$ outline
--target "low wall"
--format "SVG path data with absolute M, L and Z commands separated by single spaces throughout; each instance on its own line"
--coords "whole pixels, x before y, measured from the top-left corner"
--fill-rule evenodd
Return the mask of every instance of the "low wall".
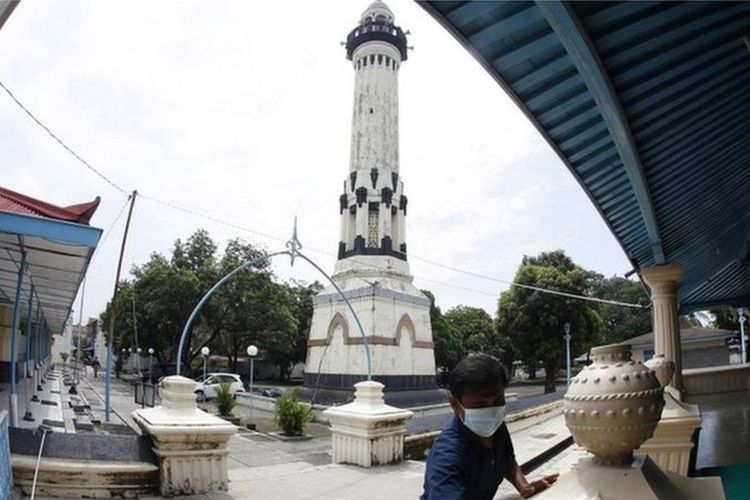
M 274 412 L 276 399 L 275 398 L 267 397 L 257 394 L 252 394 L 244 392 L 238 392 L 236 395 L 236 402 L 238 406 L 246 407 L 268 412 Z
M 706 394 L 714 394 L 750 390 L 750 364 L 741 364 L 739 365 L 729 365 L 706 368 L 687 369 L 683 369 L 683 379 L 684 389 L 687 396 L 694 396 Z
M 562 409 L 563 401 L 559 400 L 554 402 L 510 414 L 506 417 L 505 422 L 509 431 L 512 434 L 542 422 L 560 414 Z M 404 458 L 414 460 L 423 460 L 426 456 L 433 443 L 442 431 L 440 430 L 436 430 L 419 433 L 406 435 L 404 439 Z
M 159 471 L 150 438 L 133 435 L 72 434 L 49 432 L 45 439 L 36 490 L 38 495 L 58 497 L 105 498 L 116 496 L 134 496 L 157 493 L 159 483 Z M 27 495 L 31 493 L 33 480 L 42 433 L 36 430 L 13 428 L 9 432 L 14 484 Z

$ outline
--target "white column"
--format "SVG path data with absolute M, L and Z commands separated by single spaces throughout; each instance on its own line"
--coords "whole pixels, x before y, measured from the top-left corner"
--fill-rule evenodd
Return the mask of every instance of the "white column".
M 670 384 L 680 395 L 683 389 L 682 374 L 681 344 L 678 313 L 677 284 L 681 277 L 681 268 L 676 265 L 663 265 L 642 270 L 641 275 L 651 289 L 652 307 L 652 317 L 654 337 L 654 354 L 663 354 L 667 360 L 675 362 L 675 372 Z
M 236 427 L 228 422 L 205 412 L 197 408 L 194 395 L 195 381 L 179 376 L 165 377 L 162 383 L 162 405 L 154 408 L 137 410 L 132 413 L 133 419 L 139 426 L 154 442 L 153 452 L 158 456 L 160 475 L 160 493 L 165 496 L 205 494 L 214 491 L 228 489 L 228 454 L 227 443 L 232 434 L 236 433 Z
M 332 436 L 333 462 L 353 464 L 368 468 L 403 461 L 404 440 L 406 423 L 413 415 L 412 411 L 395 408 L 385 404 L 383 397 L 383 384 L 373 381 L 364 381 L 355 384 L 355 398 L 353 402 L 345 405 L 332 407 L 323 413 L 329 420 Z
M 399 246 L 406 242 L 405 235 L 405 210 L 398 209 L 396 217 L 397 217 L 398 230 L 399 230 L 398 238 Z M 395 249 L 400 250 L 400 247 Z

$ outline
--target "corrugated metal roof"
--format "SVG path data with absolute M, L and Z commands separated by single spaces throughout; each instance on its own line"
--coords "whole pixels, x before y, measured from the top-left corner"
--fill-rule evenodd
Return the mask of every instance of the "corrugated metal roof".
M 696 327 L 689 328 L 680 328 L 681 343 L 684 344 L 703 342 L 708 340 L 727 339 L 735 336 L 738 332 L 730 330 Z M 625 340 L 619 344 L 627 344 L 635 346 L 654 345 L 654 336 L 653 331 L 645 334 Z
M 435 2 L 420 2 L 447 29 L 454 34 L 516 102 L 560 156 L 591 199 L 637 270 L 663 263 L 679 263 L 684 271 L 678 294 L 683 312 L 721 304 L 744 305 L 750 304 L 750 274 L 748 252 L 750 243 L 750 102 L 750 51 L 743 37 L 750 35 L 750 2 L 574 2 L 566 5 L 553 2 Z
M 88 224 L 100 202 L 100 197 L 97 196 L 93 201 L 74 205 L 66 207 L 61 207 L 11 190 L 6 188 L 0 187 L 0 210 L 16 213 L 32 215 L 71 222 Z
M 21 318 L 26 319 L 31 299 L 34 309 L 40 308 L 42 317 L 54 333 L 62 332 L 78 290 L 102 231 L 87 225 L 99 204 L 99 197 L 91 202 L 65 207 L 61 207 L 0 187 L 0 302 L 11 305 L 15 301 L 19 276 L 23 270 L 23 278 L 19 297 Z

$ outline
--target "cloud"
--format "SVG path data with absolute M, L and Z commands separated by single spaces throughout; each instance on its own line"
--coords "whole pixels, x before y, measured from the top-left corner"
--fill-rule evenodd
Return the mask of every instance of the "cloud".
M 160 2 L 47 1 L 22 3 L 0 33 L 0 78 L 50 127 L 94 165 L 120 185 L 166 201 L 203 210 L 211 216 L 284 239 L 290 234 L 293 217 L 298 214 L 304 247 L 326 269 L 332 270 L 338 237 L 338 196 L 348 169 L 353 73 L 340 44 L 368 2 L 214 2 L 209 9 L 200 1 Z M 414 2 L 392 0 L 391 5 L 399 23 L 413 33 L 410 41 L 415 47 L 399 73 L 401 172 L 410 201 L 406 235 L 411 254 L 495 276 L 511 279 L 522 255 L 563 246 L 580 262 L 607 274 L 627 270 L 625 259 L 579 187 L 515 105 L 462 47 Z M 126 199 L 78 163 L 3 97 L 0 101 L 0 132 L 4 141 L 0 184 L 64 206 L 102 195 L 102 205 L 91 223 L 108 228 Z M 145 261 L 152 251 L 167 253 L 173 241 L 205 226 L 220 244 L 237 235 L 276 250 L 282 243 L 181 212 L 143 198 L 137 203 L 124 269 Z M 411 259 L 417 285 L 432 289 L 444 308 L 460 303 L 479 305 L 493 312 L 501 284 L 461 275 Z M 85 315 L 97 315 L 111 295 L 122 220 L 100 250 L 89 274 Z M 280 277 L 318 278 L 311 269 L 279 260 L 275 269 Z

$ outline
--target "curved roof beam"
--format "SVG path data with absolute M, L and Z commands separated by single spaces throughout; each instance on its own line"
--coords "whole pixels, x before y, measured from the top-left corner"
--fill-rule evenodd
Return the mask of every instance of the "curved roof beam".
M 543 14 L 554 31 L 581 75 L 606 124 L 626 171 L 646 228 L 656 265 L 665 264 L 665 258 L 652 199 L 638 151 L 630 126 L 617 94 L 597 52 L 585 29 L 569 3 L 545 0 L 536 0 L 535 3 Z

